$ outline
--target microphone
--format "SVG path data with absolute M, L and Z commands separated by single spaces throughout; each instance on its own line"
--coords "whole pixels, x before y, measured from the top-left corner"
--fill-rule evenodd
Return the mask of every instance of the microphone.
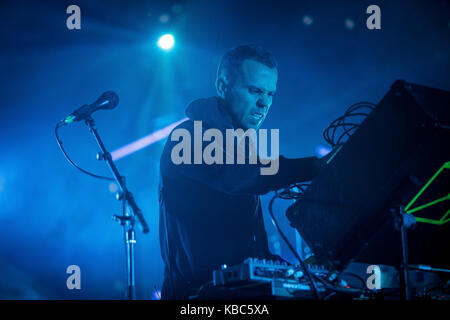
M 84 120 L 90 116 L 94 112 L 98 110 L 107 109 L 114 109 L 118 105 L 119 101 L 119 97 L 115 92 L 111 91 L 106 91 L 93 103 L 89 105 L 84 105 L 77 109 L 72 113 L 59 122 L 62 125 L 70 124 L 74 121 L 79 121 Z

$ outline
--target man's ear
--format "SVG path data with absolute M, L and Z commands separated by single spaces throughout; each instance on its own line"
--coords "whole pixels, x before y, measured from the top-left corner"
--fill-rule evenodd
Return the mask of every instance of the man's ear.
M 225 76 L 219 76 L 216 81 L 216 89 L 218 96 L 225 100 L 228 93 L 229 88 L 229 84 Z

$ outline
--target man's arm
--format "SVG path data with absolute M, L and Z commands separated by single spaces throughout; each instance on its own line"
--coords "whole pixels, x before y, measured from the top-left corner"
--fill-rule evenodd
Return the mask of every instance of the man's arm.
M 179 142 L 170 140 L 170 136 L 163 151 L 161 159 L 161 170 L 163 175 L 174 178 L 180 175 L 198 182 L 203 183 L 216 190 L 230 194 L 255 194 L 259 195 L 288 186 L 295 183 L 305 181 L 310 181 L 316 176 L 323 164 L 317 157 L 312 157 L 293 159 L 289 159 L 282 156 L 279 157 L 279 169 L 277 173 L 273 175 L 261 175 L 261 169 L 270 165 L 254 164 L 213 164 L 209 165 L 205 164 L 174 164 L 171 158 L 172 148 Z M 180 126 L 192 133 L 193 131 L 193 122 L 187 121 Z M 191 150 L 194 151 L 193 139 L 191 139 Z M 225 153 L 222 158 L 225 159 Z

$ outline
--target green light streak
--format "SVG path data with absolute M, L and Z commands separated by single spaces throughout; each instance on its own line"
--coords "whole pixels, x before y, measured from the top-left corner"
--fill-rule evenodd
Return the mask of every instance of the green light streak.
M 450 161 L 448 161 L 442 165 L 442 166 L 431 178 L 424 186 L 408 204 L 405 208 L 405 212 L 409 214 L 422 210 L 438 203 L 446 200 L 450 200 L 450 194 L 441 198 L 432 201 L 410 210 L 409 209 L 421 195 L 444 169 L 450 169 Z M 413 216 L 419 222 L 428 223 L 437 225 L 441 225 L 449 221 L 450 221 L 450 218 L 446 219 L 446 218 L 450 213 L 450 208 L 443 217 L 439 220 L 425 218 Z

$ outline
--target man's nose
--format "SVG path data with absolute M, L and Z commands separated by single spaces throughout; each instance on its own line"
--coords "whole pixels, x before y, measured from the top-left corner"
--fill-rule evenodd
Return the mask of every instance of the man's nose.
M 258 99 L 257 104 L 257 106 L 261 108 L 268 108 L 270 105 L 270 98 L 268 96 L 264 95 L 263 95 Z

